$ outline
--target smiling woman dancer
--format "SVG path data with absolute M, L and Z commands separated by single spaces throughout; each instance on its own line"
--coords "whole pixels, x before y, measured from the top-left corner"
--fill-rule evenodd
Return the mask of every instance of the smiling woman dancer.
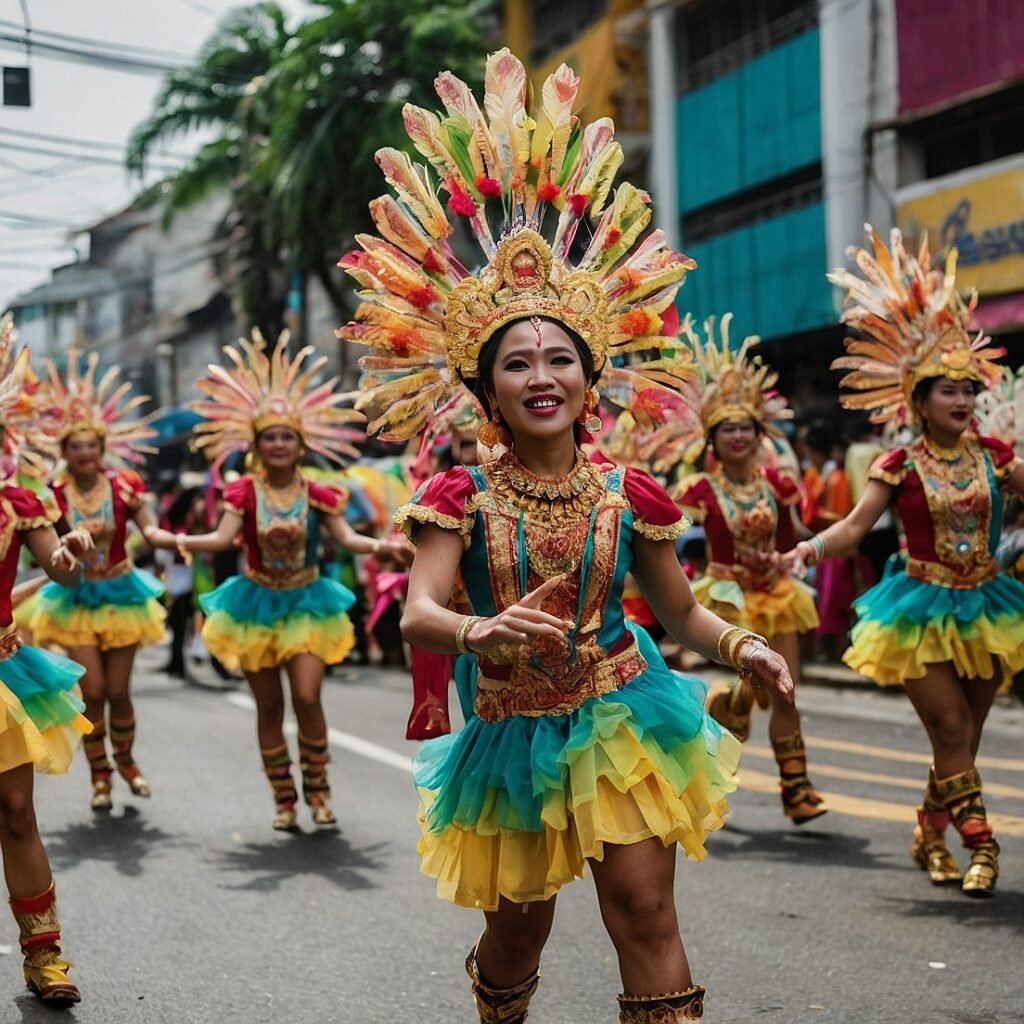
M 364 416 L 341 406 L 342 396 L 333 392 L 335 381 L 314 383 L 327 358 L 308 360 L 312 347 L 289 357 L 287 333 L 281 336 L 269 357 L 262 337 L 256 332 L 252 342 L 242 339 L 239 348 L 224 347 L 233 368 L 211 367 L 198 386 L 209 398 L 194 405 L 207 421 L 199 425 L 197 445 L 212 459 L 215 478 L 223 461 L 234 453 L 249 453 L 249 472 L 224 488 L 225 512 L 215 532 L 191 536 L 154 528 L 146 533 L 153 546 L 188 552 L 229 550 L 241 534 L 246 551 L 246 570 L 199 599 L 206 618 L 201 635 L 211 653 L 230 669 L 243 669 L 256 701 L 259 745 L 275 802 L 274 829 L 295 831 L 297 795 L 283 729 L 284 705 L 281 668 L 288 673 L 293 708 L 298 721 L 303 793 L 317 827 L 335 827 L 337 819 L 329 804 L 327 727 L 321 699 L 325 665 L 341 663 L 354 644 L 353 628 L 345 612 L 355 600 L 351 590 L 319 574 L 319 534 L 323 525 L 340 545 L 362 555 L 388 550 L 402 556 L 401 546 L 357 534 L 344 520 L 346 492 L 309 480 L 300 469 L 308 450 L 336 462 L 358 454 L 350 442 L 362 436 L 349 427 Z
M 141 420 L 126 420 L 126 415 L 148 399 L 143 395 L 124 402 L 131 385 L 119 383 L 119 370 L 111 369 L 97 382 L 98 354 L 87 355 L 85 372 L 80 374 L 78 353 L 73 346 L 68 352 L 65 376 L 47 360 L 48 382 L 40 398 L 66 467 L 54 481 L 53 490 L 67 527 L 87 529 L 93 539 L 95 548 L 83 557 L 83 581 L 71 588 L 52 582 L 43 589 L 30 625 L 35 643 L 59 645 L 86 670 L 81 681 L 87 716 L 94 728 L 83 744 L 91 770 L 92 810 L 103 812 L 111 810 L 111 767 L 106 745 L 108 709 L 110 739 L 117 770 L 136 796 L 150 797 L 150 786 L 134 759 L 136 720 L 130 689 L 133 664 L 138 645 L 162 642 L 166 615 L 159 599 L 165 588 L 150 574 L 134 567 L 125 546 L 130 521 L 143 530 L 156 523 L 145 501 L 145 487 L 139 475 L 126 467 L 143 462 L 144 443 L 156 434 Z
M 79 1002 L 80 992 L 67 976 L 72 965 L 61 957 L 61 931 L 50 864 L 38 830 L 34 808 L 34 771 L 63 775 L 69 768 L 81 736 L 90 732 L 91 724 L 81 713 L 83 705 L 72 692 L 84 669 L 70 660 L 22 644 L 13 619 L 12 598 L 20 548 L 25 544 L 50 578 L 68 587 L 78 583 L 77 559 L 92 546 L 90 536 L 78 529 L 59 540 L 44 506 L 34 494 L 9 482 L 26 453 L 25 439 L 36 439 L 31 404 L 24 391 L 28 352 L 13 359 L 11 331 L 5 328 L 0 339 L 0 443 L 4 473 L 0 475 L 0 704 L 4 709 L 0 728 L 0 851 L 13 914 L 19 926 L 26 984 L 42 1001 L 58 1007 Z
M 724 619 L 766 637 L 770 645 L 784 657 L 795 682 L 801 673 L 798 635 L 819 625 L 812 590 L 779 566 L 779 552 L 791 549 L 796 540 L 794 511 L 799 502 L 799 490 L 793 479 L 765 463 L 765 441 L 782 435 L 775 423 L 791 417 L 785 398 L 773 389 L 778 376 L 749 352 L 759 339 L 748 337 L 736 351 L 730 349 L 728 331 L 731 315 L 722 318 L 720 343 L 715 340 L 713 320 L 706 323 L 706 340 L 702 340 L 686 322 L 688 339 L 705 373 L 695 442 L 692 435 L 679 438 L 689 461 L 710 449 L 718 462 L 712 471 L 684 479 L 672 496 L 704 524 L 709 550 L 707 571 L 693 589 L 698 601 Z M 794 701 L 773 701 L 768 731 L 779 770 L 783 813 L 799 826 L 825 813 L 827 809 L 808 778 L 800 715 Z M 728 692 L 717 694 L 708 706 L 712 716 L 744 742 L 748 737 L 755 695 L 748 681 L 739 679 Z M 767 703 L 766 693 L 757 698 Z
M 848 517 L 795 548 L 790 557 L 809 563 L 854 550 L 891 501 L 895 503 L 905 533 L 909 558 L 904 568 L 890 573 L 854 603 L 858 617 L 844 661 L 881 685 L 903 685 L 929 736 L 934 760 L 913 838 L 912 856 L 936 884 L 961 882 L 965 894 L 991 896 L 998 876 L 998 846 L 987 818 L 976 761 L 985 720 L 997 690 L 1009 688 L 1014 673 L 1024 667 L 1024 584 L 999 574 L 994 554 L 1000 535 L 1000 485 L 1024 495 L 1024 464 L 1004 442 L 972 433 L 972 417 L 978 390 L 998 382 L 1000 370 L 991 360 L 1002 354 L 981 335 L 972 342 L 967 333 L 970 311 L 955 292 L 955 250 L 951 251 L 945 269 L 931 269 L 926 238 L 916 258 L 905 250 L 900 234 L 894 230 L 890 249 L 871 231 L 873 251 L 855 251 L 864 278 L 840 269 L 829 278 L 850 291 L 850 305 L 843 318 L 864 336 L 846 339 L 848 353 L 833 366 L 852 370 L 841 383 L 860 392 L 841 398 L 846 407 L 873 411 L 874 422 L 916 423 L 922 435 L 909 446 L 895 448 L 874 463 L 865 493 Z M 963 876 L 942 835 L 951 820 L 970 853 L 971 864 Z
M 621 979 L 620 1020 L 633 1023 L 700 1019 L 705 991 L 693 983 L 681 940 L 673 894 L 677 842 L 695 860 L 704 856 L 707 832 L 721 826 L 740 746 L 702 711 L 703 684 L 671 672 L 644 631 L 630 629 L 622 615 L 623 576 L 631 570 L 669 632 L 709 657 L 730 662 L 786 695 L 792 687 L 784 661 L 751 633 L 730 627 L 694 601 L 671 543 L 686 523 L 666 493 L 645 473 L 589 463 L 578 444 L 597 407 L 592 385 L 601 373 L 631 395 L 686 380 L 693 367 L 666 358 L 613 369 L 611 358 L 672 345 L 660 335 L 662 317 L 692 261 L 666 249 L 660 231 L 637 243 L 650 218 L 646 195 L 624 183 L 597 224 L 591 244 L 575 268 L 565 258 L 586 211 L 599 216 L 622 155 L 607 120 L 581 130 L 570 113 L 579 83 L 564 64 L 543 86 L 544 108 L 531 120 L 524 109 L 525 71 L 506 49 L 487 60 L 486 120 L 465 84 L 446 71 L 435 82 L 448 113 L 444 128 L 430 112 L 406 106 L 405 124 L 450 194 L 449 208 L 467 219 L 482 245 L 487 264 L 478 276 L 467 275 L 444 240 L 453 231 L 428 182 L 403 153 L 382 149 L 376 157 L 403 203 L 384 197 L 370 207 L 385 241 L 366 237 L 342 262 L 365 288 L 357 320 L 339 333 L 392 354 L 366 357 L 366 402 L 386 409 L 370 427 L 391 438 L 414 434 L 463 380 L 490 415 L 478 438 L 491 460 L 436 475 L 398 515 L 417 543 L 402 631 L 410 642 L 436 652 L 462 654 L 456 672 L 462 691 L 476 696 L 464 730 L 423 744 L 414 775 L 424 800 L 420 852 L 442 898 L 484 911 L 486 929 L 466 961 L 481 1022 L 525 1021 L 560 888 L 591 867 L 606 928 L 618 952 Z M 474 615 L 454 613 L 447 605 L 460 568 Z M 557 223 L 552 247 L 541 236 L 547 211 Z

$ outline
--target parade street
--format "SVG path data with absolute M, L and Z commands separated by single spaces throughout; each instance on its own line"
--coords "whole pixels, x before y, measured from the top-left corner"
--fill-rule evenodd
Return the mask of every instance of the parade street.
M 413 746 L 402 739 L 409 702 L 406 677 L 400 671 L 343 667 L 327 680 L 323 697 L 332 731 L 332 779 L 341 832 L 313 834 L 305 807 L 298 836 L 271 831 L 272 800 L 257 757 L 252 704 L 244 688 L 220 690 L 169 679 L 158 672 L 162 649 L 144 650 L 137 670 L 138 758 L 154 788 L 151 800 L 133 799 L 118 779 L 112 816 L 90 813 L 86 764 L 80 756 L 68 778 L 39 777 L 36 804 L 61 899 L 67 953 L 74 962 L 84 1001 L 64 1019 L 90 1024 L 130 1022 L 444 1024 L 476 1019 L 462 962 L 481 927 L 480 915 L 442 903 L 417 868 L 416 798 L 408 775 Z M 833 812 L 800 831 L 784 820 L 762 714 L 747 745 L 730 821 L 701 865 L 679 860 L 678 912 L 695 979 L 708 987 L 707 1020 L 723 1022 L 954 1022 L 984 1024 L 1024 1020 L 1020 951 L 1024 925 L 1024 708 L 1001 703 L 993 711 L 979 765 L 1003 856 L 996 898 L 985 901 L 933 887 L 907 856 L 913 813 L 929 763 L 926 739 L 903 697 L 865 690 L 806 685 L 801 692 L 812 774 Z M 617 970 L 588 879 L 564 891 L 530 1022 L 541 1024 L 595 1024 L 616 1019 Z M 27 993 L 16 994 L 21 959 L 4 946 L 1 1021 L 36 1022 L 56 1018 Z

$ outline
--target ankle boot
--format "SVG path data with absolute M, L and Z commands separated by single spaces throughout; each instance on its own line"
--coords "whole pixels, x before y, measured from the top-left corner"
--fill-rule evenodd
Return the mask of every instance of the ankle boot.
M 806 753 L 801 733 L 797 732 L 771 741 L 780 774 L 781 795 L 784 813 L 797 825 L 801 825 L 828 812 L 823 799 L 813 787 L 806 773 Z
M 743 679 L 737 679 L 728 691 L 717 693 L 711 700 L 708 706 L 708 713 L 713 719 L 730 732 L 743 744 L 749 737 L 754 699 L 754 692 L 750 683 Z
M 280 747 L 261 751 L 265 772 L 273 790 L 276 807 L 276 812 L 273 821 L 273 829 L 283 831 L 294 831 L 296 827 L 296 815 L 297 793 L 291 773 L 291 764 L 287 744 Z
M 110 732 L 115 761 L 120 774 L 136 796 L 148 797 L 152 794 L 149 785 L 134 760 L 132 751 L 136 728 L 135 717 L 121 720 L 110 719 Z
M 312 810 L 314 824 L 321 826 L 331 826 L 336 824 L 337 820 L 329 805 L 331 794 L 327 773 L 327 765 L 330 760 L 327 737 L 320 740 L 312 740 L 299 733 L 300 760 L 303 783 L 303 795 L 306 803 Z
M 621 994 L 617 997 L 620 1007 L 619 1024 L 671 1024 L 702 1019 L 705 991 L 702 986 L 695 986 L 683 992 L 654 995 L 633 995 Z
M 67 972 L 73 966 L 70 962 L 61 958 L 60 927 L 56 905 L 55 888 L 52 882 L 47 890 L 35 897 L 10 899 L 10 907 L 19 926 L 21 950 L 24 956 L 24 975 L 26 984 L 42 1001 L 53 1005 L 72 1004 L 80 1001 L 79 989 L 67 978 Z
M 516 985 L 508 988 L 500 988 L 492 985 L 483 979 L 476 960 L 476 947 L 472 947 L 466 961 L 466 969 L 471 981 L 471 988 L 476 1003 L 481 1024 L 522 1024 L 527 1020 L 529 1004 L 538 986 L 540 974 L 539 967 L 523 981 Z
M 917 825 L 914 829 L 910 856 L 922 869 L 927 871 L 933 884 L 940 885 L 961 882 L 962 872 L 945 842 L 944 831 L 950 821 L 950 816 L 937 791 L 933 765 L 929 773 L 923 804 L 917 808 Z
M 989 897 L 993 894 L 998 876 L 998 858 L 1000 849 L 987 820 L 987 813 L 982 800 L 982 785 L 980 776 L 976 769 L 972 768 L 952 776 L 936 780 L 936 787 L 965 846 L 971 856 L 971 863 L 963 877 L 962 889 L 966 894 L 976 897 Z
M 92 732 L 83 739 L 83 746 L 89 763 L 92 787 L 91 808 L 95 811 L 108 811 L 112 808 L 111 791 L 111 782 L 112 766 L 107 756 L 105 726 L 103 722 L 94 723 Z

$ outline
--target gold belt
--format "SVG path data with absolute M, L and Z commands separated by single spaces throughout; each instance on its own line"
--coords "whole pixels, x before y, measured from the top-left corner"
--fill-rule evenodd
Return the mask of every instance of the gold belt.
M 952 589 L 972 589 L 995 578 L 998 573 L 998 565 L 994 559 L 990 559 L 988 565 L 979 570 L 968 567 L 957 569 L 938 562 L 909 558 L 905 570 L 907 576 L 934 585 Z
M 253 582 L 272 590 L 291 590 L 306 586 L 316 581 L 320 575 L 318 566 L 309 566 L 301 570 L 286 574 L 275 575 L 251 569 L 246 569 L 246 577 Z
M 126 559 L 114 565 L 94 568 L 84 566 L 82 576 L 88 581 L 102 581 L 127 576 L 131 571 L 133 567 L 131 560 Z
M 0 637 L 0 661 L 7 660 L 18 652 L 24 644 L 17 630 L 16 624 L 12 623 L 7 627 L 7 631 Z

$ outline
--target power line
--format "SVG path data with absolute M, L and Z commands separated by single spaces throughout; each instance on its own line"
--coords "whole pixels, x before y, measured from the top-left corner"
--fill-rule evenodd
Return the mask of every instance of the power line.
M 126 170 L 124 159 L 111 156 L 95 155 L 62 151 L 56 149 L 32 146 L 9 142 L 2 145 L 5 150 L 28 153 L 42 156 L 72 159 L 87 164 L 99 164 L 119 167 Z M 184 165 L 180 164 L 159 164 L 151 163 L 150 167 L 162 173 L 174 173 L 181 170 Z M 27 168 L 25 173 L 33 173 Z
M 45 37 L 67 43 L 114 51 L 118 50 L 133 54 L 146 54 L 174 60 L 187 61 L 191 59 L 190 55 L 175 51 L 171 51 L 134 44 L 126 44 L 111 40 L 105 40 L 28 27 L 32 34 L 32 46 L 39 37 Z M 12 21 L 0 18 L 0 26 L 16 31 L 26 31 L 23 27 Z
M 37 53 L 57 59 L 129 73 L 152 75 L 164 75 L 183 69 L 189 65 L 183 62 L 167 63 L 136 56 L 122 55 L 108 51 L 90 50 L 41 41 L 33 36 L 30 47 Z M 0 41 L 20 46 L 26 45 L 26 37 L 0 31 Z

